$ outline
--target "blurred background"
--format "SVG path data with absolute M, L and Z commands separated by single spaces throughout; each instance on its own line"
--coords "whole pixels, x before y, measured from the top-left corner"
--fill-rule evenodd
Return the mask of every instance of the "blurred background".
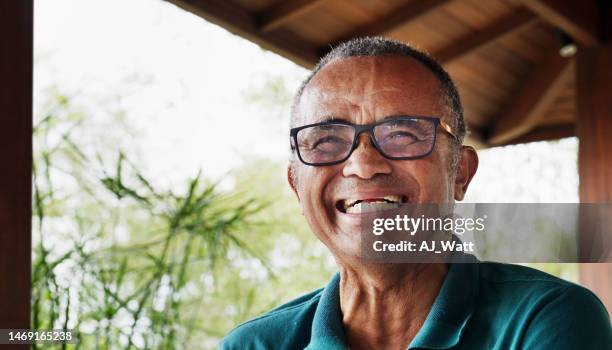
M 221 337 L 238 324 L 306 292 L 323 286 L 336 269 L 332 257 L 311 233 L 286 182 L 289 110 L 293 93 L 309 72 L 303 67 L 176 6 L 161 0 L 56 0 L 35 2 L 34 131 L 32 305 L 32 328 L 46 329 L 59 328 L 79 329 L 81 340 L 72 348 L 99 349 L 134 348 L 215 348 Z M 546 141 L 494 147 L 475 137 L 469 142 L 480 143 L 480 167 L 467 195 L 466 202 L 578 202 L 578 142 L 575 136 Z M 578 282 L 577 264 L 542 264 L 533 266 L 566 279 Z

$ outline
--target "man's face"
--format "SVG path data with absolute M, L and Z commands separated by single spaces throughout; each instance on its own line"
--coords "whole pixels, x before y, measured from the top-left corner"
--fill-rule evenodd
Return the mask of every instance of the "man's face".
M 414 160 L 388 160 L 374 148 L 368 135 L 364 133 L 359 136 L 357 148 L 345 162 L 335 165 L 318 167 L 304 165 L 296 159 L 293 176 L 289 176 L 291 184 L 297 195 L 303 213 L 316 235 L 337 256 L 358 256 L 361 214 L 344 209 L 346 203 L 387 199 L 409 203 L 448 203 L 463 196 L 461 185 L 457 186 L 449 165 L 451 155 L 450 138 L 439 131 L 435 147 L 429 156 Z M 390 116 L 403 115 L 440 117 L 444 115 L 440 100 L 440 84 L 435 75 L 417 61 L 406 57 L 352 57 L 331 62 L 316 74 L 306 87 L 297 108 L 297 120 L 295 126 L 317 123 L 331 118 L 343 119 L 355 124 L 369 124 Z

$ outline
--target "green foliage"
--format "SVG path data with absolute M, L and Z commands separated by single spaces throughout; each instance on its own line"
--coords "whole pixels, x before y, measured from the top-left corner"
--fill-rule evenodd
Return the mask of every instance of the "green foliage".
M 232 175 L 235 185 L 232 191 L 223 191 L 199 174 L 188 180 L 181 192 L 158 188 L 119 147 L 103 147 L 104 141 L 85 148 L 83 139 L 92 136 L 79 134 L 89 128 L 86 110 L 73 99 L 63 95 L 53 95 L 34 131 L 33 212 L 34 234 L 32 284 L 32 328 L 47 329 L 67 328 L 79 330 L 79 341 L 67 348 L 106 349 L 214 348 L 220 338 L 236 325 L 298 295 L 319 287 L 328 279 L 335 267 L 323 246 L 314 239 L 294 202 L 293 194 L 278 185 L 284 181 L 284 166 L 261 159 L 253 161 Z

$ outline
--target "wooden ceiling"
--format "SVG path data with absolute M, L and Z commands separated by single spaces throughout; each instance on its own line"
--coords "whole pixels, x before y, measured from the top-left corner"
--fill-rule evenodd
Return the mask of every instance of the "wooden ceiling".
M 598 29 L 600 11 L 594 1 L 526 0 L 166 0 L 284 56 L 309 69 L 335 44 L 351 38 L 363 36 L 383 36 L 409 43 L 430 53 L 442 63 L 456 83 L 465 109 L 465 117 L 472 132 L 466 142 L 479 148 L 492 146 L 561 138 L 575 135 L 576 105 L 574 57 L 561 57 L 559 50 L 561 46 L 556 30 L 561 29 L 580 45 L 595 46 L 602 42 Z

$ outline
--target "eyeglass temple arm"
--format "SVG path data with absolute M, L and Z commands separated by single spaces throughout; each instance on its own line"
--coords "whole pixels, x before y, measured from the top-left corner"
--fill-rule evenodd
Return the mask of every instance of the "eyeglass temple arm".
M 443 129 L 445 131 L 457 140 L 459 140 L 455 133 L 453 131 L 451 126 L 445 122 L 440 119 L 440 125 Z

